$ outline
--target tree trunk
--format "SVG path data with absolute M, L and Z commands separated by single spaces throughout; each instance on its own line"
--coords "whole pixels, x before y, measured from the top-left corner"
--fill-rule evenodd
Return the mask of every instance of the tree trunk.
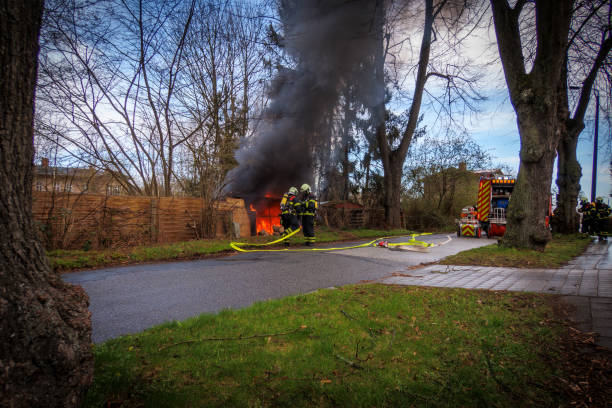
M 572 117 L 570 119 L 567 92 L 567 67 L 568 61 L 566 57 L 562 75 L 559 111 L 559 117 L 565 122 L 565 127 L 562 131 L 558 149 L 557 176 L 556 182 L 559 192 L 557 196 L 557 208 L 555 212 L 555 221 L 553 225 L 553 231 L 563 233 L 577 233 L 579 228 L 579 217 L 576 211 L 577 202 L 580 189 L 581 168 L 576 157 L 576 150 L 579 135 L 584 128 L 584 120 L 591 94 L 598 72 L 603 65 L 612 49 L 612 36 L 602 37 L 597 56 L 591 65 L 589 73 L 582 82 L 579 99 Z
M 389 165 L 385 172 L 384 182 L 385 192 L 384 200 L 385 216 L 385 223 L 387 227 L 394 228 L 401 228 L 401 183 L 403 167 L 403 161 L 404 157 L 399 157 L 396 151 L 390 155 Z
M 555 211 L 555 222 L 553 225 L 554 232 L 569 234 L 578 232 L 579 228 L 579 217 L 576 210 L 580 189 L 581 167 L 576 156 L 576 152 L 578 137 L 583 127 L 571 124 L 561 137 L 557 151 L 558 155 L 557 168 L 557 177 L 556 182 L 559 192 L 557 196 L 557 207 Z
M 546 0 L 535 0 L 535 17 L 537 37 L 537 49 L 532 68 L 528 74 L 522 52 L 519 17 L 526 1 L 516 2 L 513 9 L 505 0 L 491 0 L 497 42 L 511 101 L 516 112 L 521 144 L 519 170 L 515 187 L 508 208 L 507 216 L 508 224 L 502 242 L 505 246 L 530 248 L 543 250 L 551 237 L 550 231 L 544 222 L 549 206 L 552 171 L 563 123 L 559 116 L 559 91 L 564 78 L 563 71 L 573 4 L 572 0 L 560 0 L 553 2 Z
M 507 217 L 508 222 L 507 229 L 502 241 L 504 246 L 525 247 L 543 250 L 551 238 L 551 233 L 545 223 L 545 219 L 549 206 L 552 173 L 557 144 L 554 136 L 555 126 L 555 109 L 539 109 L 531 106 L 517 113 L 519 130 L 521 136 L 520 165 L 517 177 L 517 181 L 509 203 Z
M 59 276 L 51 271 L 43 249 L 38 241 L 31 213 L 32 189 L 33 132 L 33 103 L 37 64 L 38 36 L 42 11 L 42 1 L 3 0 L 0 11 L 0 163 L 0 279 L 0 406 L 15 407 L 77 407 L 93 377 L 93 362 L 91 350 L 90 314 L 87 309 L 89 299 L 82 288 L 64 283 Z

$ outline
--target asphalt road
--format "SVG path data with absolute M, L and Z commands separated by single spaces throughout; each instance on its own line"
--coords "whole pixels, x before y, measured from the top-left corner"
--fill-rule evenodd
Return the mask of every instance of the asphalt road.
M 70 273 L 63 276 L 65 281 L 83 286 L 89 295 L 92 315 L 93 341 L 97 343 L 126 334 L 135 333 L 167 321 L 180 320 L 207 312 L 212 313 L 228 308 L 236 309 L 245 307 L 259 301 L 310 292 L 322 288 L 355 283 L 366 280 L 377 280 L 420 264 L 434 262 L 465 249 L 491 244 L 494 240 L 450 237 L 446 235 L 430 235 L 418 239 L 434 243 L 447 243 L 432 248 L 426 253 L 410 251 L 394 251 L 384 248 L 370 247 L 330 252 L 271 252 L 241 253 L 216 259 L 138 265 Z M 351 246 L 349 242 L 331 246 Z M 391 241 L 402 242 L 407 238 L 397 238 Z

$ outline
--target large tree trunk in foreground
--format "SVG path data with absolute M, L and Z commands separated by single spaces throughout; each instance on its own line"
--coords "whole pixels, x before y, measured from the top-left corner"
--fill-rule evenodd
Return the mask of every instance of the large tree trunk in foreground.
M 0 4 L 0 252 L 0 407 L 77 407 L 93 375 L 90 319 L 87 296 L 81 288 L 64 283 L 57 274 L 51 271 L 43 249 L 37 239 L 31 213 L 33 144 L 32 136 L 33 106 L 39 31 L 42 11 L 42 1 L 3 0 Z
M 557 196 L 557 207 L 555 211 L 555 222 L 553 228 L 555 232 L 569 234 L 578 232 L 579 226 L 579 217 L 576 211 L 577 204 L 580 191 L 580 179 L 582 174 L 581 167 L 577 159 L 576 152 L 578 137 L 583 127 L 579 127 L 572 125 L 568 125 L 566 132 L 562 135 L 558 146 L 557 177 L 556 182 L 559 192 Z
M 543 250 L 552 237 L 544 222 L 548 210 L 553 166 L 562 128 L 558 114 L 560 81 L 563 80 L 562 70 L 565 59 L 569 28 L 572 12 L 573 0 L 559 0 L 554 2 L 547 0 L 535 0 L 535 14 L 537 37 L 537 53 L 531 71 L 527 74 L 521 44 L 519 17 L 526 1 L 517 1 L 513 9 L 506 0 L 491 0 L 498 47 L 511 100 L 517 115 L 518 128 L 521 140 L 520 163 L 516 184 L 509 204 L 507 216 L 508 221 L 507 229 L 502 241 L 505 246 L 530 248 Z

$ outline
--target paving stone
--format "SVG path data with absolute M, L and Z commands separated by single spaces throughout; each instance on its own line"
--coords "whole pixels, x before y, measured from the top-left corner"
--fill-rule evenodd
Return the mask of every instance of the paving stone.
M 564 295 L 577 295 L 578 293 L 578 287 L 574 286 L 565 286 L 561 288 L 562 289 L 558 292 Z
M 525 289 L 526 291 L 533 292 L 542 292 L 547 293 L 550 286 L 548 281 L 546 280 L 539 279 L 537 280 L 532 281 L 531 285 Z
M 515 284 L 511 286 L 508 290 L 513 291 L 521 291 L 525 289 L 530 286 L 531 283 L 532 282 L 526 279 L 522 279 L 515 282 Z
M 589 269 L 585 269 L 583 275 L 583 281 L 587 280 L 598 280 L 598 272 L 597 270 Z
M 599 287 L 598 290 L 598 296 L 612 298 L 612 288 L 605 288 Z
M 501 282 L 508 278 L 507 277 L 506 275 L 498 275 L 494 277 L 493 277 L 486 282 L 480 285 L 481 288 L 486 289 L 490 289 L 496 286 Z
M 597 296 L 597 288 L 593 286 L 581 286 L 578 292 L 578 295 L 581 296 Z
M 601 282 L 608 283 L 612 283 L 612 271 L 607 271 L 609 270 L 603 271 L 600 270 L 599 273 L 599 281 Z
M 612 319 L 612 304 L 604 302 L 600 302 L 598 298 L 592 298 L 591 300 L 591 304 L 592 310 L 597 312 L 600 313 L 608 314 Z
M 472 278 L 463 283 L 467 287 L 473 287 L 481 278 L 487 274 L 487 271 L 482 271 L 478 274 L 477 275 L 473 275 L 469 278 Z
M 609 330 L 612 336 L 612 318 L 609 316 L 602 315 L 592 312 L 592 325 L 594 330 L 600 333 L 605 329 Z
M 583 271 L 581 270 L 571 270 L 568 275 L 567 278 L 567 282 L 569 282 L 576 283 L 579 287 L 579 285 L 582 280 Z
M 491 289 L 495 290 L 509 290 L 510 287 L 516 283 L 516 279 L 512 277 L 505 277 L 507 278 L 497 284 Z

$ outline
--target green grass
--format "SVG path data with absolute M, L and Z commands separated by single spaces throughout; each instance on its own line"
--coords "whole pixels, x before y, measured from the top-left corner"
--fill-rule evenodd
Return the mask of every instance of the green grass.
M 96 250 L 85 251 L 81 250 L 58 250 L 48 251 L 47 255 L 54 270 L 61 272 L 82 269 L 145 262 L 165 261 L 181 259 L 191 259 L 225 253 L 234 251 L 229 246 L 231 240 L 223 239 L 181 242 L 170 244 L 143 246 L 122 249 Z M 318 243 L 402 235 L 409 234 L 408 230 L 380 230 L 368 229 L 338 230 L 319 226 L 316 230 L 316 238 Z M 263 243 L 279 238 L 260 236 L 247 238 L 235 239 L 241 242 Z M 296 237 L 292 237 L 291 242 L 296 245 L 304 243 L 303 235 L 299 232 Z
M 318 291 L 310 294 L 258 303 L 247 309 L 202 315 L 182 322 L 174 322 L 155 327 L 140 334 L 111 340 L 94 348 L 95 362 L 94 382 L 87 395 L 85 407 L 119 406 L 126 407 L 319 407 L 480 406 L 484 407 L 557 406 L 566 404 L 559 392 L 562 326 L 553 316 L 551 297 L 529 294 L 373 285 L 360 285 Z
M 152 246 L 142 246 L 119 250 L 93 250 L 89 251 L 77 250 L 54 250 L 46 253 L 54 270 L 62 272 L 78 269 L 143 262 L 186 259 L 220 253 L 232 250 L 229 246 L 229 240 L 204 240 Z
M 454 265 L 497 266 L 528 268 L 557 268 L 562 266 L 572 259 L 583 253 L 591 241 L 590 238 L 577 234 L 575 235 L 555 235 L 552 240 L 547 246 L 544 252 L 526 249 L 509 248 L 501 247 L 496 244 L 464 251 L 446 258 L 440 262 L 441 264 Z

